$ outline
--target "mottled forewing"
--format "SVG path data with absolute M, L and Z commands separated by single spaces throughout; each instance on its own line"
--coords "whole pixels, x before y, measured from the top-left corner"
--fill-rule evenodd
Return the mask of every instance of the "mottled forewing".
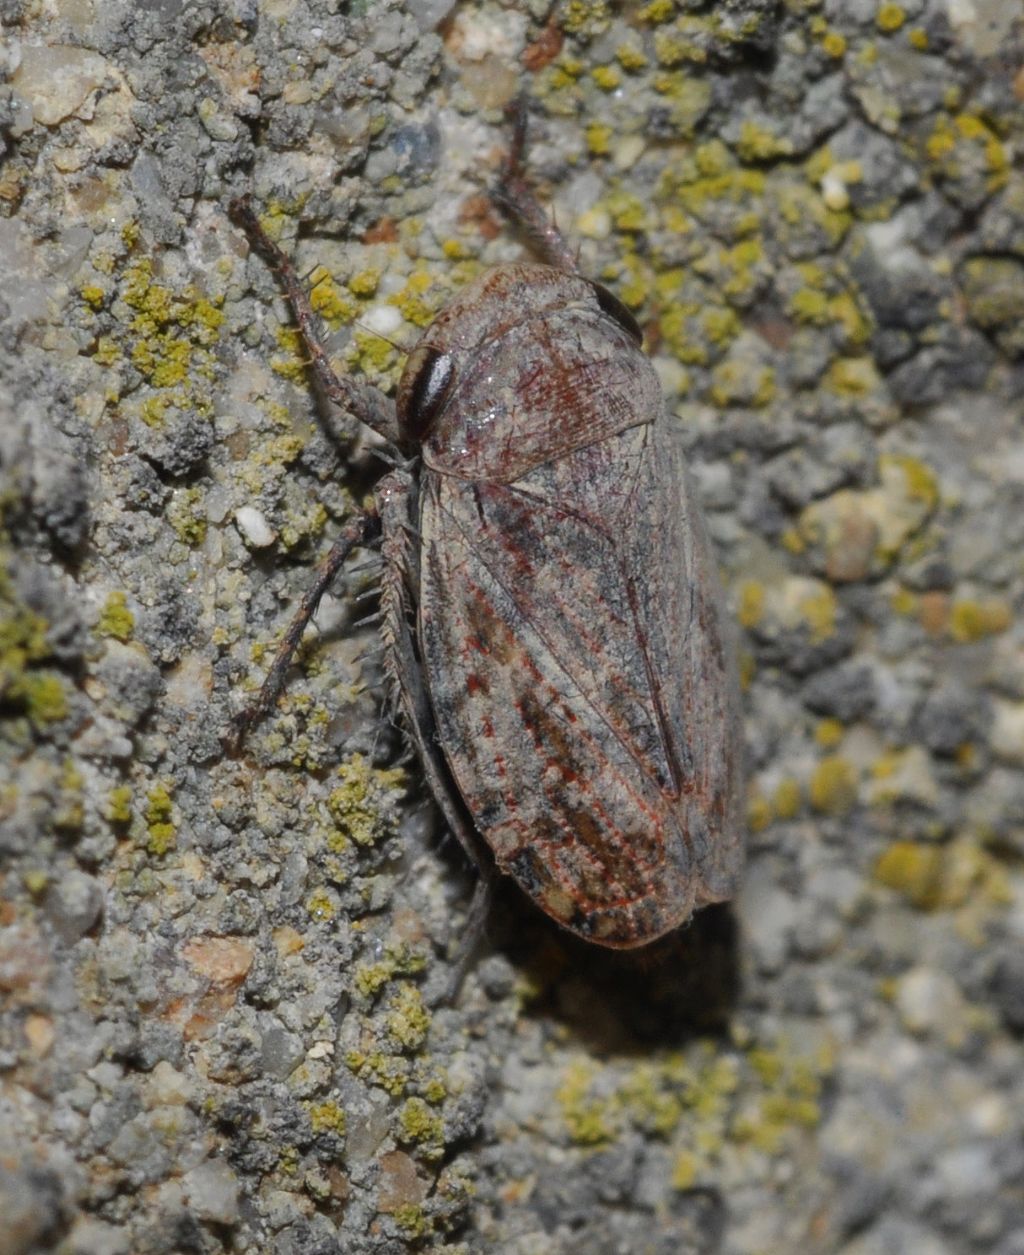
M 421 507 L 420 637 L 425 671 L 441 744 L 462 796 L 501 866 L 552 916 L 582 935 L 615 946 L 639 945 L 683 923 L 696 904 L 725 895 L 733 859 L 716 854 L 716 840 L 728 814 L 729 764 L 734 761 L 730 701 L 713 596 L 693 590 L 693 579 L 709 574 L 703 532 L 694 529 L 680 458 L 662 423 L 636 427 L 540 467 L 510 486 L 426 476 Z

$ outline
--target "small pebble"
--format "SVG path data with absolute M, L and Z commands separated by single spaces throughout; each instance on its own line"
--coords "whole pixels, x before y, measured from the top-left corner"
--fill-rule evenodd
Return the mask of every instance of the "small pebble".
M 276 534 L 270 526 L 262 512 L 252 506 L 243 506 L 236 511 L 235 518 L 236 524 L 246 542 L 255 548 L 265 548 L 273 544 L 276 538 Z

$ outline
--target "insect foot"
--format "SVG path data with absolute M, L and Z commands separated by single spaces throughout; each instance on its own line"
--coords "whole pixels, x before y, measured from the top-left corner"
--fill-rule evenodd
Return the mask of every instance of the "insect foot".
M 522 173 L 526 114 L 522 114 L 495 199 L 531 235 L 548 264 L 502 264 L 463 289 L 438 316 L 408 357 L 394 407 L 383 395 L 333 373 L 295 271 L 243 202 L 235 214 L 254 247 L 279 273 L 318 379 L 329 397 L 390 441 L 399 465 L 378 486 L 376 512 L 345 529 L 291 626 L 255 708 L 257 718 L 269 707 L 316 600 L 351 548 L 381 536 L 385 570 L 382 605 L 387 667 L 429 787 L 449 825 L 477 866 L 511 876 L 528 898 L 557 924 L 600 947 L 643 948 L 685 923 L 695 909 L 732 896 L 743 858 L 737 689 L 714 566 L 695 493 L 636 320 L 611 292 L 578 274 L 570 248 L 543 214 Z

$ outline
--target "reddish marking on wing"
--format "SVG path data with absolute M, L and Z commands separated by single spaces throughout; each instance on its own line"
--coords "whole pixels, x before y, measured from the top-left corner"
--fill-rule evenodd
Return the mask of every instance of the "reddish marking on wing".
M 545 764 L 547 769 L 552 770 L 557 770 L 560 774 L 564 783 L 574 783 L 579 781 L 580 777 L 578 773 L 562 760 L 554 757 L 548 757 Z
M 467 692 L 471 695 L 479 693 L 486 695 L 489 693 L 489 686 L 484 678 L 479 674 L 474 672 L 467 675 L 466 680 L 466 686 Z
M 535 845 L 551 854 L 551 866 L 557 869 L 567 853 L 556 859 L 555 852 L 570 847 L 573 855 L 562 888 L 576 901 L 593 905 L 599 883 L 602 903 L 609 891 L 630 898 L 647 896 L 653 891 L 652 872 L 663 863 L 663 840 L 656 816 L 648 811 L 645 832 L 623 833 L 602 802 L 600 790 L 608 781 L 582 781 L 579 805 L 571 809 L 564 794 L 566 781 L 545 780 L 542 787 L 549 800 L 548 823 L 561 829 L 562 837 L 546 838 L 541 831 L 533 835 Z M 525 692 L 514 704 L 538 751 L 545 754 L 545 761 L 563 765 L 578 778 L 583 774 L 576 766 L 580 748 L 579 736 L 571 735 L 537 691 Z M 628 780 L 616 779 L 616 784 L 630 792 Z M 557 700 L 557 690 L 549 687 L 546 696 Z M 648 810 L 636 796 L 638 814 Z M 609 775 L 619 776 L 609 765 Z
M 613 884 L 626 902 L 653 892 L 653 875 L 664 862 L 663 818 L 649 807 L 628 778 L 607 764 L 603 780 L 591 782 L 584 771 L 570 766 L 575 739 L 585 744 L 597 762 L 606 758 L 596 737 L 581 724 L 570 738 L 554 713 L 554 708 L 564 708 L 559 691 L 548 684 L 543 703 L 538 696 L 543 673 L 507 625 L 495 616 L 495 608 L 487 591 L 474 582 L 468 589 L 465 610 L 478 636 L 490 641 L 492 660 L 507 663 L 513 672 L 525 672 L 537 685 L 512 702 L 522 728 L 532 743 L 535 752 L 551 758 L 574 779 L 580 781 L 581 802 L 568 820 L 566 799 L 548 782 L 541 786 L 550 803 L 546 822 L 559 831 L 545 839 L 540 825 L 528 833 L 520 831 L 520 840 L 542 850 L 547 844 L 572 846 L 575 854 L 601 879 L 604 898 Z M 602 803 L 600 790 L 611 781 L 632 800 L 632 810 L 646 829 L 623 834 Z M 593 907 L 592 897 L 580 891 L 578 870 L 560 869 L 556 861 L 552 868 L 567 894 Z M 506 801 L 512 811 L 519 809 L 510 795 Z
M 474 485 L 477 497 L 462 504 L 458 484 L 437 485 L 455 506 L 448 518 L 461 532 L 461 549 L 453 537 L 450 561 L 440 563 L 433 602 L 442 631 L 432 658 L 438 674 L 457 679 L 456 692 L 446 692 L 440 727 L 450 726 L 451 764 L 469 809 L 480 817 L 500 863 L 545 911 L 579 933 L 609 945 L 629 948 L 680 924 L 692 908 L 691 846 L 683 809 L 671 806 L 671 766 L 655 766 L 646 756 L 675 731 L 664 716 L 664 694 L 648 691 L 664 682 L 651 665 L 650 652 L 663 644 L 657 631 L 649 635 L 649 608 L 630 583 L 630 554 L 639 555 L 629 505 L 637 490 L 632 472 L 624 488 L 609 474 L 611 517 L 592 519 L 581 496 L 566 511 L 553 505 L 561 483 L 556 472 L 536 476 L 536 493 L 510 485 Z M 671 710 L 676 722 L 687 721 L 687 695 L 677 694 Z M 563 540 L 557 529 L 570 517 L 583 526 Z M 614 670 L 627 648 L 633 650 L 631 665 Z M 490 691 L 485 702 L 474 680 L 482 675 Z M 595 668 L 611 668 L 598 683 L 591 679 Z

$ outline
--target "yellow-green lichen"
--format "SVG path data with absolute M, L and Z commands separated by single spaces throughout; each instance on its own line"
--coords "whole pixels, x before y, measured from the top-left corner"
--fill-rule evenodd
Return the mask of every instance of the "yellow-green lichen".
M 451 261 L 459 261 L 471 256 L 467 246 L 462 240 L 450 237 L 441 242 L 441 249 L 444 256 Z
M 623 233 L 633 233 L 645 230 L 649 225 L 648 208 L 644 201 L 636 195 L 618 187 L 605 198 L 603 205 L 609 214 L 616 230 Z
M 635 1127 L 665 1138 L 669 1137 L 676 1128 L 689 1106 L 696 1078 L 682 1054 L 674 1052 L 658 1062 L 643 1063 L 632 1069 L 616 1093 L 616 1100 L 625 1115 Z
M 28 869 L 22 875 L 22 882 L 29 894 L 37 898 L 42 896 L 50 886 L 50 874 L 43 869 Z
M 382 959 L 372 962 L 359 964 L 355 970 L 354 983 L 355 989 L 366 998 L 371 999 L 396 975 L 412 975 L 422 971 L 425 964 L 423 956 L 408 947 L 401 947 L 388 947 Z
M 879 459 L 880 476 L 885 480 L 890 474 L 901 473 L 903 478 L 903 491 L 908 499 L 921 505 L 927 513 L 932 513 L 939 501 L 939 491 L 937 479 L 931 468 L 921 460 L 907 455 L 883 454 Z
M 962 599 L 954 602 L 949 616 L 949 632 L 953 639 L 960 643 L 970 643 L 1001 633 L 1009 627 L 1012 620 L 1010 608 L 1005 602 L 993 600 L 985 601 Z
M 611 141 L 613 137 L 612 127 L 599 123 L 592 123 L 586 127 L 585 135 L 589 152 L 595 156 L 606 156 L 611 150 Z
M 566 1071 L 561 1085 L 555 1095 L 571 1140 L 578 1145 L 595 1146 L 604 1144 L 612 1140 L 617 1130 L 612 1104 L 595 1096 L 592 1092 L 594 1076 L 591 1069 L 585 1062 L 580 1061 L 570 1064 Z
M 52 818 L 53 826 L 57 831 L 67 834 L 80 832 L 85 819 L 84 776 L 73 759 L 69 758 L 64 762 L 57 784 L 57 798 Z
M 731 303 L 745 305 L 763 277 L 764 250 L 762 242 L 755 236 L 740 241 L 731 247 L 712 250 L 693 263 L 693 270 L 713 280 L 719 293 Z
M 911 906 L 921 911 L 959 910 L 958 929 L 980 947 L 987 941 L 987 928 L 979 922 L 977 912 L 982 911 L 985 920 L 993 907 L 1006 907 L 1015 900 L 1005 864 L 969 836 L 962 836 L 945 845 L 928 845 L 905 841 L 894 842 L 878 857 L 873 870 L 873 878 L 877 884 L 899 893 Z
M 365 331 L 360 328 L 355 331 L 346 354 L 346 358 L 352 370 L 387 381 L 395 372 L 398 361 L 398 354 L 393 344 L 376 333 Z
M 837 719 L 823 719 L 818 723 L 814 733 L 816 743 L 823 748 L 831 749 L 836 747 L 842 740 L 845 734 L 844 725 Z
M 359 846 L 369 847 L 394 831 L 395 819 L 392 809 L 395 794 L 401 789 L 404 775 L 401 769 L 377 769 L 359 753 L 340 765 L 336 772 L 342 782 L 327 798 L 327 806 L 331 816 L 342 832 Z
M 611 15 L 608 0 L 563 0 L 560 10 L 559 18 L 561 29 L 566 33 L 587 38 L 603 33 L 609 26 Z
M 433 1227 L 429 1217 L 425 1213 L 421 1204 L 408 1202 L 400 1204 L 393 1209 L 390 1213 L 394 1222 L 405 1238 L 411 1241 L 416 1241 L 428 1236 L 432 1231 Z
M 882 32 L 889 33 L 897 31 L 904 25 L 907 16 L 905 11 L 900 5 L 893 3 L 882 3 L 876 13 L 876 25 Z
M 615 51 L 615 56 L 621 66 L 628 72 L 634 72 L 644 69 L 648 63 L 648 58 L 637 43 L 629 42 L 618 46 Z
M 425 327 L 432 323 L 446 295 L 446 291 L 436 285 L 436 277 L 426 270 L 416 270 L 410 274 L 403 289 L 387 298 L 389 303 L 397 307 L 405 320 L 416 326 Z
M 604 65 L 595 67 L 591 72 L 591 76 L 598 87 L 603 91 L 610 92 L 615 90 L 621 85 L 622 77 L 619 71 L 613 66 Z
M 408 1098 L 398 1112 L 399 1139 L 408 1144 L 415 1144 L 426 1158 L 439 1158 L 444 1149 L 444 1127 L 442 1117 L 431 1108 L 422 1097 L 413 1096 Z
M 347 324 L 356 316 L 357 306 L 342 294 L 332 276 L 322 267 L 318 267 L 310 277 L 311 286 L 309 290 L 310 305 L 316 314 L 324 320 L 332 331 L 336 331 L 343 325 Z
M 220 308 L 221 300 L 211 301 L 192 287 L 178 293 L 154 280 L 152 259 L 142 258 L 125 271 L 120 293 L 121 299 L 134 313 L 128 327 L 135 339 L 131 353 L 132 361 L 155 387 L 168 387 L 184 383 L 192 371 L 212 377 L 213 364 L 208 354 L 196 354 L 198 349 L 210 349 L 217 341 L 225 317 Z
M 382 1051 L 374 1051 L 367 1054 L 357 1050 L 350 1050 L 345 1057 L 345 1064 L 353 1074 L 381 1088 L 392 1097 L 399 1097 L 404 1093 L 410 1078 L 410 1067 L 409 1060 L 400 1055 L 388 1054 Z
M 132 820 L 132 789 L 128 786 L 115 786 L 108 794 L 105 812 L 107 820 L 112 824 L 119 827 L 127 825 Z
M 309 1105 L 307 1109 L 311 1127 L 314 1134 L 318 1135 L 328 1133 L 343 1137 L 346 1130 L 346 1118 L 345 1113 L 341 1106 L 336 1102 L 329 1100 Z
M 680 70 L 673 70 L 655 76 L 652 85 L 655 91 L 664 98 L 668 111 L 668 120 L 676 133 L 683 137 L 691 136 L 699 122 L 709 110 L 712 100 L 711 84 L 702 78 L 695 77 Z M 669 218 L 672 206 L 666 206 L 666 219 L 663 225 L 668 229 L 683 229 Z
M 92 358 L 99 365 L 122 370 L 129 362 L 149 389 L 133 403 L 134 414 L 149 426 L 160 427 L 169 406 L 208 416 L 212 411 L 212 382 L 216 369 L 214 350 L 224 322 L 221 296 L 207 297 L 191 284 L 178 289 L 156 280 L 154 259 L 146 257 L 134 260 L 116 275 L 116 285 L 102 297 L 114 320 L 115 328 L 97 339 Z M 108 392 L 109 403 L 119 400 L 123 382 L 118 375 Z M 117 267 L 111 259 L 109 270 L 112 275 Z
M 660 329 L 664 343 L 681 363 L 688 365 L 704 365 L 710 356 L 708 346 L 702 342 L 699 333 L 693 334 L 699 325 L 701 314 L 700 306 L 689 303 L 677 303 L 665 309 L 660 318 Z
M 386 1028 L 390 1037 L 400 1050 L 415 1051 L 425 1040 L 430 1027 L 431 1017 L 417 988 L 409 982 L 403 982 L 389 999 L 386 1020 Z
M 829 30 L 821 37 L 821 46 L 826 55 L 837 60 L 845 56 L 847 48 L 847 41 L 844 35 L 834 30 Z
M 861 399 L 875 392 L 880 386 L 881 380 L 874 362 L 867 357 L 839 358 L 832 363 L 827 372 L 825 380 L 826 385 L 839 396 L 852 399 Z
M 811 288 L 802 288 L 792 294 L 787 303 L 787 310 L 796 321 L 807 325 L 824 326 L 829 323 L 829 310 L 828 299 L 822 291 Z
M 329 516 L 322 502 L 313 500 L 306 503 L 304 507 L 290 510 L 281 523 L 279 531 L 279 539 L 284 549 L 289 551 L 315 540 L 322 534 L 329 520 Z
M 826 585 L 822 585 L 817 591 L 801 598 L 799 605 L 800 612 L 811 629 L 812 643 L 819 644 L 830 638 L 834 634 L 838 607 L 834 591 Z
M 6 569 L 0 566 L 0 702 L 24 711 L 36 727 L 61 721 L 68 713 L 68 698 L 64 679 L 56 671 L 36 665 L 49 657 L 51 650 L 47 640 L 48 625 L 45 619 L 21 600 Z
M 271 369 L 281 377 L 293 381 L 301 381 L 304 377 L 307 367 L 304 344 L 300 333 L 297 328 L 287 325 L 280 325 L 275 332 L 275 338 L 282 353 L 271 357 Z
M 796 818 L 800 811 L 802 803 L 802 795 L 800 785 L 795 779 L 785 778 L 777 784 L 773 797 L 773 809 L 778 819 L 786 821 Z
M 68 710 L 68 700 L 64 679 L 55 671 L 44 669 L 32 669 L 24 672 L 17 683 L 10 689 L 10 695 L 20 699 L 24 702 L 25 710 L 33 724 L 41 726 L 58 722 L 66 717 Z
M 158 858 L 167 854 L 176 844 L 176 828 L 173 822 L 173 807 L 170 790 L 163 783 L 155 785 L 148 793 L 144 814 L 147 832 L 147 851 Z
M 761 832 L 768 828 L 774 818 L 770 801 L 760 793 L 756 793 L 749 799 L 747 807 L 747 827 L 750 832 L 756 833 Z
M 121 358 L 121 351 L 113 337 L 106 335 L 98 337 L 92 356 L 94 363 L 106 367 L 115 365 Z
M 125 642 L 131 638 L 134 628 L 134 616 L 127 606 L 127 596 L 122 590 L 113 590 L 108 596 L 101 611 L 96 627 L 97 633 L 102 636 L 109 637 Z
M 671 69 L 683 64 L 703 65 L 707 60 L 707 51 L 700 40 L 695 38 L 695 30 L 683 17 L 670 28 L 662 27 L 654 33 L 654 50 L 656 59 L 661 66 Z
M 906 841 L 895 841 L 878 858 L 872 871 L 876 883 L 899 893 L 918 909 L 933 910 L 942 905 L 945 855 L 941 847 Z
M 765 171 L 740 166 L 724 143 L 716 139 L 697 146 L 693 151 L 670 163 L 665 170 L 659 189 L 659 196 L 669 201 L 676 198 L 683 207 L 696 214 L 711 215 L 717 201 L 730 206 L 750 205 L 749 231 L 755 231 L 759 224 L 758 210 L 766 188 Z
M 687 1149 L 679 1152 L 673 1160 L 670 1182 L 673 1189 L 679 1191 L 684 1192 L 692 1190 L 697 1183 L 701 1160 L 693 1151 Z
M 435 1075 L 422 1082 L 420 1087 L 422 1095 L 426 1101 L 436 1106 L 441 1104 L 448 1095 L 448 1089 L 443 1078 Z
M 858 797 L 858 777 L 855 769 L 849 761 L 839 755 L 832 755 L 821 760 L 812 774 L 808 789 L 811 806 L 820 813 L 831 815 L 842 815 L 852 808 Z
M 720 349 L 727 348 L 730 343 L 738 337 L 743 327 L 737 312 L 730 307 L 710 305 L 701 314 L 701 326 L 709 342 Z
M 747 1056 L 750 1069 L 763 1089 L 759 1095 L 756 1090 L 742 1101 L 729 1130 L 732 1139 L 741 1143 L 747 1142 L 764 1153 L 772 1155 L 779 1153 L 793 1133 L 816 1127 L 821 1118 L 821 1098 L 823 1075 L 831 1066 L 828 1050 L 823 1050 L 819 1058 L 791 1055 L 784 1045 L 770 1049 L 762 1045 L 754 1045 Z
M 739 603 L 736 617 L 744 628 L 749 629 L 756 627 L 763 617 L 765 606 L 765 590 L 762 583 L 755 581 L 744 581 L 739 590 Z
M 925 143 L 926 155 L 941 176 L 954 181 L 960 178 L 979 161 L 986 174 L 986 184 L 988 192 L 994 192 L 1004 185 L 1009 174 L 1010 162 L 1006 148 L 995 131 L 976 113 L 960 113 L 953 116 L 940 113 Z
M 793 149 L 792 142 L 788 139 L 777 135 L 747 120 L 741 125 L 740 134 L 735 146 L 736 150 L 742 161 L 749 163 L 769 161 L 792 155 Z
M 322 887 L 312 891 L 306 901 L 306 912 L 311 918 L 320 923 L 326 923 L 333 919 L 337 912 L 337 903 L 330 891 Z
M 87 284 L 78 289 L 83 300 L 94 310 L 99 310 L 103 305 L 106 299 L 106 292 L 104 288 L 98 285 L 91 284 Z
M 638 10 L 636 14 L 637 20 L 645 24 L 654 25 L 662 24 L 671 20 L 675 15 L 675 6 L 672 0 L 650 0 L 650 2 Z
M 202 511 L 203 493 L 199 487 L 192 486 L 176 490 L 167 510 L 167 519 L 178 539 L 189 548 L 196 548 L 202 545 L 205 540 L 207 532 L 207 519 Z
M 762 408 L 770 403 L 775 394 L 775 373 L 772 367 L 740 359 L 729 359 L 719 363 L 713 370 L 710 394 L 712 401 L 721 408 L 737 405 L 747 405 L 757 408 Z

